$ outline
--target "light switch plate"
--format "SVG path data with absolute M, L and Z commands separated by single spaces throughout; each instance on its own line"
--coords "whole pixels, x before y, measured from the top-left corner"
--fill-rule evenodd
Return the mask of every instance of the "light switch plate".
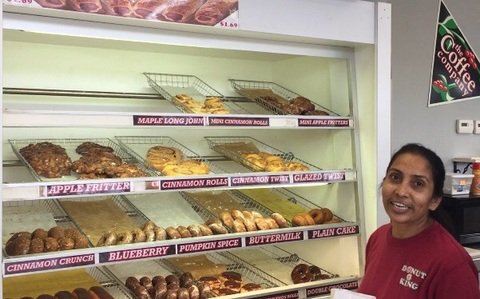
M 472 134 L 474 131 L 474 121 L 472 120 L 457 120 L 456 126 L 456 130 L 458 134 Z
M 474 123 L 474 134 L 480 134 L 480 120 L 475 120 Z

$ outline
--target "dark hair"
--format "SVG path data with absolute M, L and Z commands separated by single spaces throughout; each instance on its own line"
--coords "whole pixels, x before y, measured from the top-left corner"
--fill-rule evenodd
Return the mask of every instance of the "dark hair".
M 387 168 L 387 172 L 395 160 L 402 154 L 411 154 L 418 155 L 427 160 L 430 166 L 433 178 L 433 182 L 434 186 L 433 191 L 433 197 L 443 197 L 443 189 L 445 177 L 445 169 L 444 164 L 439 156 L 433 151 L 418 143 L 408 143 L 401 147 L 398 151 L 394 153 Z M 446 229 L 458 240 L 458 236 L 455 230 L 451 219 L 444 209 L 442 201 L 436 210 L 430 212 L 430 216 L 442 225 Z

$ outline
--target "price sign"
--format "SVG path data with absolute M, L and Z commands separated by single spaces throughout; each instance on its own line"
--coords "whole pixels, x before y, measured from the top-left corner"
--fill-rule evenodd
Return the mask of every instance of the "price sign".
M 220 25 L 220 27 L 229 28 L 236 28 L 234 29 L 238 28 L 238 22 L 234 21 L 228 21 L 224 20 L 219 23 Z

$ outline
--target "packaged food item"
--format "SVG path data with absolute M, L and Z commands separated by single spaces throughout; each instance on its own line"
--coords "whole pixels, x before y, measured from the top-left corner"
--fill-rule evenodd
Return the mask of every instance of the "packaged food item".
M 480 161 L 474 161 L 472 169 L 473 177 L 470 189 L 470 195 L 475 196 L 480 196 Z

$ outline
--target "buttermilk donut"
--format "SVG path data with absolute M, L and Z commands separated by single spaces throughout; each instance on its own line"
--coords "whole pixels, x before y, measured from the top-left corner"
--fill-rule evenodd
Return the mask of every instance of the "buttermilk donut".
M 133 242 L 133 237 L 131 233 L 129 232 L 122 232 L 117 234 L 116 243 L 116 245 L 129 244 Z
M 260 230 L 267 230 L 271 228 L 264 218 L 256 218 L 253 220 L 255 224 L 259 231 Z
M 275 220 L 273 218 L 267 217 L 268 218 L 264 218 L 264 220 L 267 224 L 269 227 L 269 229 L 278 229 L 279 227 L 279 226 Z
M 295 284 L 308 282 L 312 280 L 312 275 L 309 271 L 309 266 L 306 264 L 297 264 L 299 265 L 295 266 L 291 273 L 291 278 L 294 283 Z
M 275 213 L 277 212 L 273 213 L 272 212 L 271 216 L 276 222 L 280 228 L 287 228 L 289 226 L 288 223 L 284 217 L 279 213 Z
M 113 232 L 107 232 L 102 235 L 97 243 L 97 247 L 103 246 L 107 246 L 116 245 L 117 239 L 117 235 Z
M 321 224 L 325 221 L 325 217 L 324 213 L 322 209 L 319 209 L 315 208 L 317 209 L 312 209 L 308 212 L 309 214 L 313 219 L 315 223 L 316 224 Z
M 133 242 L 135 243 L 144 242 L 146 241 L 146 236 L 144 232 L 140 229 L 139 228 L 134 230 L 133 230 L 131 234 L 132 234 L 133 238 Z
M 255 231 L 257 230 L 257 226 L 254 220 L 249 218 L 245 218 L 244 217 L 243 222 L 248 232 L 249 231 Z

